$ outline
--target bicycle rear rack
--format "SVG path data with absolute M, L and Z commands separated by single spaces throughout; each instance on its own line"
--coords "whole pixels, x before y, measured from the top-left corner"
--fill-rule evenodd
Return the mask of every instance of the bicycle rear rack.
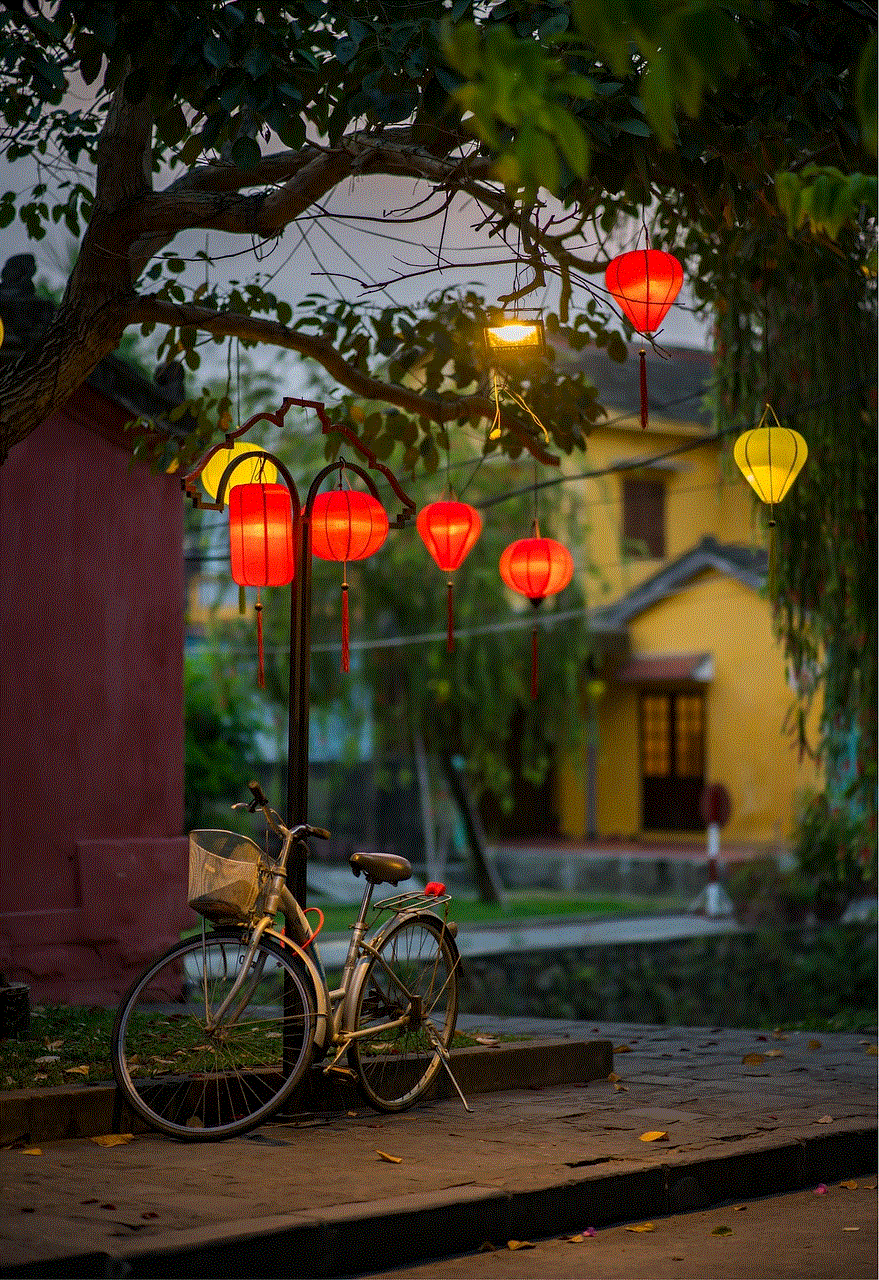
M 398 914 L 426 909 L 434 909 L 439 905 L 451 901 L 451 894 L 446 893 L 437 895 L 429 894 L 419 891 L 409 891 L 373 901 L 372 907 L 375 912 L 388 911 Z

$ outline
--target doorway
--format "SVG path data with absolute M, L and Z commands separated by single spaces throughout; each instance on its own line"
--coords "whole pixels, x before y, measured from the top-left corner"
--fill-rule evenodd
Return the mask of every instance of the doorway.
M 705 726 L 705 695 L 699 690 L 652 690 L 640 694 L 640 718 L 642 797 L 642 827 L 646 830 L 669 831 L 697 831 L 705 829 L 700 812 L 700 800 L 704 786 Z

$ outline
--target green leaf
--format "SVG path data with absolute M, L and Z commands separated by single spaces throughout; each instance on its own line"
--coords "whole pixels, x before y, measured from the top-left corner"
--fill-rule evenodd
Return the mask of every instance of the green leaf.
M 238 168 L 245 171 L 257 167 L 260 163 L 262 158 L 259 146 L 253 138 L 243 136 L 238 138 L 231 149 L 230 156 L 233 164 Z

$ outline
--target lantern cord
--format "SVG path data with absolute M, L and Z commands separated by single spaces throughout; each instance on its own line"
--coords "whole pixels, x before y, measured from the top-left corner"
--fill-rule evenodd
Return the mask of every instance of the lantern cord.
M 263 628 L 262 613 L 263 608 L 260 597 L 259 589 L 258 588 L 256 606 L 258 657 L 258 687 L 265 688 Z
M 535 623 L 532 630 L 531 657 L 531 696 L 532 700 L 536 700 L 538 691 L 538 629 Z
M 451 576 L 447 579 L 447 637 L 446 648 L 448 653 L 452 653 L 454 648 L 453 600 L 453 580 Z
M 347 562 L 343 562 L 342 603 L 342 641 L 341 672 L 348 673 L 350 669 L 350 644 L 349 611 L 347 572 Z
M 777 561 L 776 534 L 776 522 L 774 516 L 774 504 L 770 504 L 769 534 L 768 569 L 767 577 L 770 602 L 775 603 L 776 593 Z
M 640 418 L 642 430 L 646 430 L 648 423 L 648 406 L 647 385 L 646 352 L 644 346 L 639 350 L 640 368 Z
M 495 415 L 489 430 L 489 439 L 498 439 L 501 435 L 501 420 L 499 396 L 499 388 L 497 374 L 493 371 L 493 386 L 495 405 L 496 406 Z

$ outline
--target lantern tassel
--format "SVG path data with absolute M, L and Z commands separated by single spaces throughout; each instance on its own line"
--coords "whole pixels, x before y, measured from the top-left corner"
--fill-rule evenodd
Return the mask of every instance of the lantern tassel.
M 258 660 L 258 687 L 265 688 L 263 627 L 262 612 L 263 609 L 258 590 L 256 608 L 257 628 Z
M 350 669 L 350 647 L 349 608 L 347 574 L 347 565 L 345 565 L 342 587 L 342 645 L 341 668 L 342 673 L 348 673 Z
M 642 346 L 639 353 L 640 365 L 640 418 L 642 430 L 646 430 L 648 423 L 648 400 L 647 385 L 646 352 Z
M 768 574 L 768 588 L 770 601 L 774 604 L 776 597 L 777 559 L 776 536 L 776 524 L 772 508 L 770 508 L 769 533 Z
M 536 700 L 538 689 L 538 629 L 535 624 L 532 631 L 531 658 L 531 694 L 532 700 Z
M 450 577 L 447 582 L 447 640 L 446 647 L 448 653 L 452 653 L 454 648 L 453 598 L 453 579 Z

